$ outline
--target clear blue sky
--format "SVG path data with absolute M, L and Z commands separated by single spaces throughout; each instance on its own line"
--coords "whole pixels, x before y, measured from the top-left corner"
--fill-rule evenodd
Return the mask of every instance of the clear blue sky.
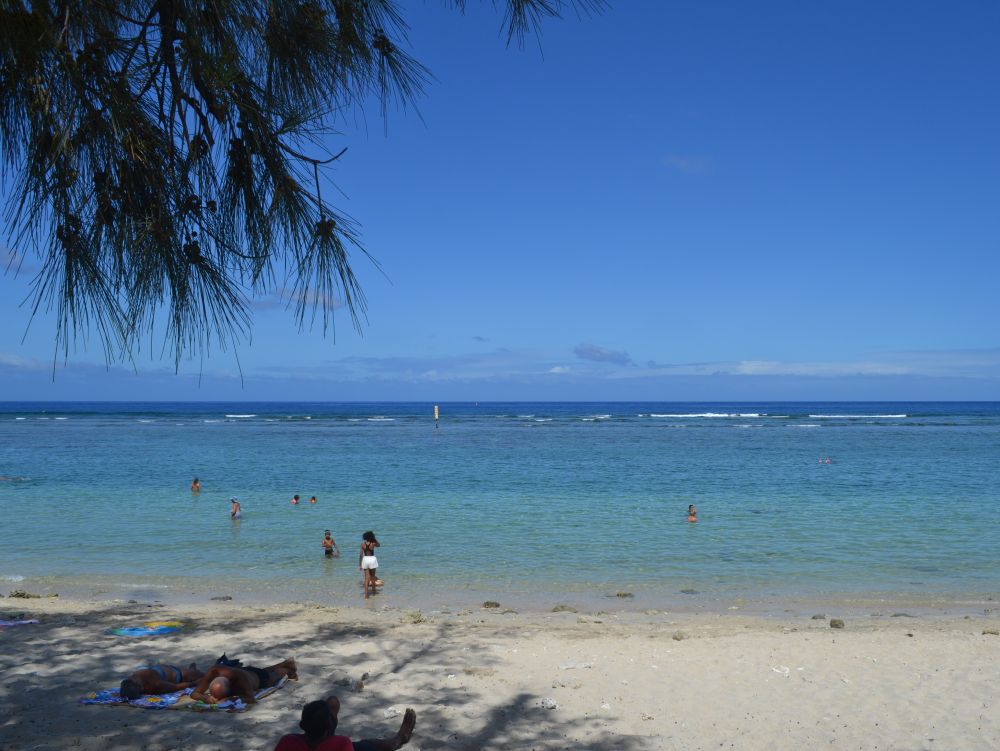
M 0 399 L 221 399 L 397 400 L 589 399 L 1000 399 L 1000 4 L 993 2 L 616 2 L 603 15 L 546 23 L 541 43 L 506 49 L 492 4 L 472 2 L 464 16 L 437 3 L 409 2 L 412 52 L 437 76 L 415 112 L 391 112 L 386 136 L 375 107 L 342 123 L 330 149 L 349 148 L 333 177 L 346 195 L 339 206 L 362 223 L 364 241 L 389 278 L 358 256 L 355 266 L 369 298 L 369 318 L 361 336 L 339 315 L 335 337 L 297 329 L 291 313 L 265 299 L 255 306 L 253 339 L 239 348 L 243 385 L 232 351 L 184 363 L 178 376 L 157 345 L 137 358 L 136 368 L 106 367 L 96 339 L 53 371 L 53 322 L 38 316 L 23 341 L 31 274 L 0 276 Z

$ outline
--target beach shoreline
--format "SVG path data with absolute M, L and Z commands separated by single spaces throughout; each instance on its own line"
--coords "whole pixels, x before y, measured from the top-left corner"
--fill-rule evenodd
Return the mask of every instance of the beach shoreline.
M 667 587 L 617 585 L 512 587 L 508 581 L 495 586 L 424 582 L 416 584 L 395 576 L 373 601 L 373 606 L 399 609 L 448 610 L 477 608 L 487 601 L 500 602 L 504 608 L 526 613 L 544 613 L 561 606 L 584 612 L 658 613 L 669 612 L 694 615 L 744 614 L 765 619 L 832 611 L 849 617 L 883 617 L 905 611 L 912 616 L 944 618 L 985 615 L 1000 611 L 1000 592 L 911 593 L 890 591 L 822 592 L 755 592 L 735 593 L 687 587 L 682 583 Z M 76 577 L 24 577 L 0 582 L 0 595 L 19 590 L 43 597 L 85 602 L 136 600 L 174 606 L 194 606 L 229 601 L 245 606 L 281 606 L 286 604 L 328 607 L 363 607 L 361 585 L 327 587 L 322 580 L 279 582 L 263 580 L 203 579 L 172 577 L 141 577 L 129 578 L 89 575 Z
M 143 600 L 57 598 L 0 598 L 0 612 L 37 619 L 39 623 L 0 631 L 0 670 L 4 676 L 0 749 L 218 748 L 228 744 L 251 749 L 270 749 L 282 734 L 295 731 L 301 704 L 334 692 L 342 699 L 341 730 L 355 738 L 393 733 L 400 720 L 392 712 L 413 705 L 419 716 L 412 749 L 588 748 L 601 749 L 818 748 L 996 748 L 1000 740 L 996 682 L 1000 674 L 1000 612 L 988 606 L 975 615 L 896 613 L 850 617 L 840 612 L 759 616 L 734 611 L 719 613 L 612 611 L 518 611 L 512 607 L 417 609 L 390 606 L 383 597 L 348 607 L 305 603 L 261 605 L 229 601 L 178 604 Z M 219 715 L 80 705 L 75 702 L 88 692 L 116 685 L 122 674 L 150 660 L 197 660 L 202 667 L 223 652 L 259 665 L 293 656 L 298 660 L 301 677 L 244 714 Z M 109 634 L 107 629 L 157 620 L 180 620 L 186 628 L 166 636 L 132 639 Z M 844 628 L 830 628 L 834 616 L 844 620 Z

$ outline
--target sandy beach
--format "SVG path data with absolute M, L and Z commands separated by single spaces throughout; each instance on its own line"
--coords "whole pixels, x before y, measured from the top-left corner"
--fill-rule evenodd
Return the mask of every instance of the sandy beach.
M 0 613 L 38 619 L 41 623 L 0 630 L 0 749 L 271 749 L 282 734 L 295 731 L 300 707 L 306 702 L 335 692 L 343 702 L 339 731 L 355 739 L 392 734 L 408 705 L 419 714 L 411 749 L 722 749 L 994 749 L 999 747 L 1000 611 L 986 606 L 980 615 L 933 617 L 891 613 L 846 617 L 844 629 L 830 628 L 831 613 L 766 618 L 657 612 L 514 612 L 504 607 L 426 611 L 396 609 L 376 602 L 368 607 L 338 608 L 304 604 L 252 607 L 225 602 L 185 605 L 145 602 L 0 599 Z M 87 692 L 115 686 L 122 676 L 145 662 L 197 661 L 203 669 L 223 652 L 261 666 L 292 656 L 298 661 L 300 678 L 241 714 L 156 711 L 77 704 Z M 108 628 L 174 618 L 188 624 L 184 631 L 138 640 L 105 633 Z

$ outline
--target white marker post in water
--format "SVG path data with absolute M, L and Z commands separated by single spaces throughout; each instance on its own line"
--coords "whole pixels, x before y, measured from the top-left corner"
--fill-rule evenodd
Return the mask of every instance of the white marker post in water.
M 439 406 L 434 404 L 434 411 L 435 429 L 439 429 Z

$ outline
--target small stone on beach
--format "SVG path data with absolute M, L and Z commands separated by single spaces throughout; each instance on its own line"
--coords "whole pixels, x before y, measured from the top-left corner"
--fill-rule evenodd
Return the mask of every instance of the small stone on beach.
M 232 597 L 227 595 L 222 595 L 224 596 L 214 596 L 210 598 L 211 600 L 216 601 L 229 601 L 233 599 Z
M 679 590 L 682 594 L 693 595 L 699 594 L 699 591 L 694 589 L 688 588 L 686 589 Z
M 552 612 L 562 612 L 579 613 L 578 609 L 566 604 L 558 604 L 552 608 Z
M 360 679 L 355 680 L 355 679 L 348 677 L 343 677 L 334 681 L 334 685 L 345 687 L 351 691 L 357 693 L 361 693 L 364 689 L 364 682 L 369 676 L 369 672 L 364 672 Z
M 828 616 L 825 614 L 815 614 L 811 616 L 811 620 L 826 620 Z
M 680 641 L 688 638 L 687 634 L 682 631 L 677 631 L 672 634 L 672 639 L 676 641 Z
M 472 666 L 463 668 L 463 674 L 474 676 L 489 676 L 494 675 L 498 672 L 495 668 L 489 667 L 484 667 Z
M 616 595 L 617 598 L 625 599 L 626 598 L 631 598 L 634 596 L 632 592 L 621 591 L 623 592 L 617 592 Z
M 557 702 L 553 698 L 546 697 L 541 700 L 540 704 L 543 709 L 551 710 L 557 708 L 558 706 Z
M 488 600 L 483 603 L 482 608 L 500 608 L 500 603 L 496 601 Z
M 836 629 L 845 629 L 845 622 L 841 619 L 834 618 L 830 620 L 830 627 Z
M 982 635 L 989 635 L 1000 636 L 1000 630 L 996 629 L 985 629 L 982 631 Z

